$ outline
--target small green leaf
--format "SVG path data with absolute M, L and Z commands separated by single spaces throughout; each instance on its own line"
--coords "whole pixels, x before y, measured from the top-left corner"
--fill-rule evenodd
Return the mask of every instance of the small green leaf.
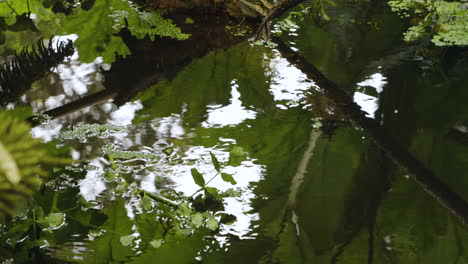
M 161 246 L 163 242 L 163 240 L 161 239 L 157 239 L 159 240 L 152 240 L 150 243 L 150 245 L 154 247 L 154 248 L 158 248 L 161 247 Z
M 193 215 L 192 214 L 191 221 L 194 225 L 196 227 L 200 227 L 203 223 L 203 219 L 204 219 L 202 214 L 201 213 L 197 213 Z
M 206 226 L 210 229 L 214 231 L 218 229 L 219 225 L 219 223 L 216 219 L 215 216 L 213 216 L 206 222 Z
M 205 189 L 206 197 L 208 198 L 212 198 L 218 200 L 222 200 L 222 198 L 219 193 L 219 190 L 217 188 L 211 187 L 206 187 Z
M 129 236 L 124 236 L 120 237 L 120 243 L 124 246 L 130 246 L 135 239 L 136 237 L 132 235 L 127 235 Z
M 225 173 L 221 173 L 221 175 L 222 179 L 226 182 L 228 182 L 234 185 L 237 183 L 234 179 L 232 175 L 230 174 Z
M 192 211 L 187 203 L 182 203 L 178 205 L 179 213 L 179 214 L 184 216 L 188 216 L 192 214 Z
M 187 237 L 191 235 L 192 231 L 192 229 L 186 228 L 184 229 L 179 230 L 176 232 L 176 236 L 178 236 Z
M 215 155 L 211 152 L 210 153 L 211 159 L 214 166 L 216 170 L 216 171 L 220 172 L 221 169 L 220 166 L 219 162 Z
M 193 178 L 195 183 L 201 187 L 204 187 L 205 183 L 205 181 L 202 174 L 196 169 L 194 168 L 191 169 L 191 174 Z
M 194 24 L 195 22 L 192 18 L 188 17 L 187 17 L 185 21 L 185 24 Z
M 151 210 L 152 206 L 152 199 L 146 195 L 144 195 L 141 201 L 141 204 L 144 210 L 147 211 Z
M 221 194 L 223 195 L 221 196 L 226 197 L 239 197 L 241 196 L 241 192 L 240 189 L 236 190 L 232 188 L 230 188 Z

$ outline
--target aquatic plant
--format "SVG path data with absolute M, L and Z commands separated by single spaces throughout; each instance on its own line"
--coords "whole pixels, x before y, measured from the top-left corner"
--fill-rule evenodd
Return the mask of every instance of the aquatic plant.
M 106 124 L 107 125 L 93 124 L 83 124 L 76 126 L 69 130 L 62 133 L 61 138 L 68 140 L 73 139 L 77 139 L 82 142 L 86 141 L 87 138 L 92 137 L 108 137 L 112 133 L 125 131 L 124 127 L 115 126 Z
M 438 46 L 464 46 L 468 45 L 468 4 L 463 1 L 460 2 L 456 1 L 452 2 L 446 1 L 422 1 L 400 0 L 388 1 L 392 10 L 402 17 L 411 18 L 412 25 L 404 34 L 404 40 L 408 42 L 416 41 L 425 37 L 430 37 L 432 42 Z

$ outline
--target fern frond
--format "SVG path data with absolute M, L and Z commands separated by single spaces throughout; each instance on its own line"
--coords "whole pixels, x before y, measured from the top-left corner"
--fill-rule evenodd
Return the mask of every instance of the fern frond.
M 74 46 L 71 40 L 57 43 L 55 50 L 50 40 L 47 48 L 44 44 L 42 39 L 38 41 L 38 42 L 36 47 L 32 47 L 30 51 L 26 46 L 19 54 L 15 54 L 12 59 L 10 59 L 0 65 L 0 107 L 4 107 L 8 103 L 14 102 L 26 91 L 30 88 L 32 83 L 43 78 L 46 74 L 50 72 L 51 68 L 55 67 L 62 62 L 67 57 L 73 55 L 74 51 Z
M 0 112 L 0 223 L 7 216 L 13 216 L 17 208 L 26 202 L 33 193 L 40 187 L 43 178 L 47 176 L 47 171 L 42 167 L 45 165 L 51 165 L 51 160 L 56 164 L 68 164 L 70 159 L 52 157 L 42 145 L 39 139 L 34 139 L 30 134 L 30 128 L 28 124 L 20 119 L 12 116 L 5 112 Z M 16 167 L 16 171 L 14 171 L 14 177 L 12 177 L 12 166 Z
M 190 34 L 186 34 L 181 32 L 180 28 L 173 24 L 172 21 L 163 17 L 161 12 L 142 12 L 138 11 L 138 17 L 135 21 L 131 20 L 128 28 L 132 34 L 136 37 L 140 39 L 144 38 L 145 36 L 149 36 L 151 40 L 154 40 L 156 36 L 169 37 L 181 40 L 189 39 Z

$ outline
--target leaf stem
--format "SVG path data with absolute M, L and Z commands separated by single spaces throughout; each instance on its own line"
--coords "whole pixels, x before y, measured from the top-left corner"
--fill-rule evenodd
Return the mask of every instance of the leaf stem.
M 179 205 L 175 202 L 171 200 L 161 196 L 153 194 L 143 190 L 141 190 L 140 193 L 141 195 L 145 195 L 156 201 L 162 202 L 168 205 L 173 206 L 177 206 Z

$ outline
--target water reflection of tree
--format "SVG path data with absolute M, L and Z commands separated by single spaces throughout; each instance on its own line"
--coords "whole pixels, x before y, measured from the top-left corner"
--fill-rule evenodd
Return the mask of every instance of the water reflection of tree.
M 57 108 L 44 112 L 54 117 L 61 116 L 91 105 L 113 98 L 116 105 L 121 105 L 125 102 L 130 100 L 140 91 L 163 79 L 172 79 L 195 58 L 204 56 L 211 51 L 218 49 L 224 49 L 244 41 L 253 36 L 257 36 L 258 31 L 267 25 L 270 19 L 276 18 L 284 12 L 302 1 L 279 1 L 262 20 L 245 21 L 244 26 L 247 33 L 241 37 L 225 29 L 230 22 L 231 11 L 229 6 L 212 11 L 207 13 L 204 9 L 192 9 L 190 15 L 198 23 L 192 24 L 185 23 L 188 16 L 176 10 L 184 11 L 187 7 L 183 5 L 170 6 L 171 11 L 168 15 L 183 31 L 191 34 L 190 39 L 183 41 L 165 38 L 158 39 L 154 44 L 148 40 L 138 40 L 131 36 L 130 32 L 124 29 L 120 35 L 133 53 L 125 59 L 120 58 L 115 62 L 110 70 L 104 73 L 106 89 Z M 366 117 L 360 109 L 345 92 L 296 52 L 292 50 L 277 37 L 273 37 L 282 56 L 295 65 L 318 84 L 341 112 L 346 113 L 349 119 L 366 130 L 370 137 L 389 158 L 407 173 L 413 176 L 418 183 L 445 206 L 463 222 L 468 224 L 468 205 L 446 185 L 438 179 L 416 159 L 384 133 L 374 121 Z M 201 23 L 206 26 L 200 28 L 197 24 Z M 160 6 L 157 1 L 151 4 Z M 247 12 L 244 17 L 250 16 Z
M 93 103 L 116 97 L 118 105 L 129 100 L 139 91 L 164 78 L 170 79 L 177 75 L 193 58 L 201 57 L 212 50 L 228 47 L 244 41 L 249 35 L 237 39 L 229 36 L 227 42 L 218 43 L 214 42 L 190 53 L 177 57 L 173 51 L 167 53 L 168 58 L 161 55 L 162 51 L 168 46 L 179 45 L 179 41 L 163 40 L 160 44 L 154 45 L 147 41 L 137 41 L 123 31 L 122 35 L 133 52 L 130 58 L 118 60 L 110 71 L 106 72 L 106 77 L 107 90 L 84 98 L 82 102 L 93 99 Z M 375 122 L 365 117 L 364 113 L 352 101 L 350 97 L 337 85 L 326 77 L 298 53 L 290 49 L 279 38 L 274 38 L 283 56 L 302 70 L 321 87 L 329 100 L 354 123 L 363 128 L 382 151 L 387 156 L 404 171 L 413 176 L 416 180 L 426 191 L 430 193 L 466 224 L 467 218 L 467 210 L 466 203 L 449 188 L 437 178 L 417 160 L 385 134 Z M 383 171 L 381 178 L 374 179 L 376 187 L 368 197 L 372 201 L 367 208 L 363 209 L 367 220 L 363 223 L 356 223 L 351 232 L 340 238 L 342 244 L 334 257 L 335 261 L 360 230 L 367 228 L 369 235 L 369 263 L 372 262 L 374 247 L 376 217 L 383 194 L 388 187 L 388 178 Z M 176 50 L 193 50 L 188 46 L 193 46 L 193 42 L 185 42 L 189 45 L 177 46 Z M 161 66 L 154 67 L 154 62 L 172 62 Z M 204 32 L 199 36 L 194 36 L 195 42 L 200 42 L 201 36 L 208 34 Z M 71 107 L 68 111 L 73 112 L 84 105 L 77 104 L 75 108 Z M 226 39 L 227 34 L 221 33 L 217 28 L 214 32 L 220 33 L 221 38 Z M 354 204 L 352 200 L 348 206 L 349 210 L 355 210 Z M 147 143 L 151 142 L 151 133 L 145 136 Z M 131 76 L 123 82 L 121 76 Z M 151 46 L 151 53 L 148 52 L 147 46 Z M 252 23 L 251 28 L 255 29 L 256 24 Z M 145 63 L 140 63 L 144 57 Z M 360 201 L 363 197 L 356 197 Z M 349 211 L 349 214 L 356 213 Z M 90 105 L 89 101 L 85 104 Z

